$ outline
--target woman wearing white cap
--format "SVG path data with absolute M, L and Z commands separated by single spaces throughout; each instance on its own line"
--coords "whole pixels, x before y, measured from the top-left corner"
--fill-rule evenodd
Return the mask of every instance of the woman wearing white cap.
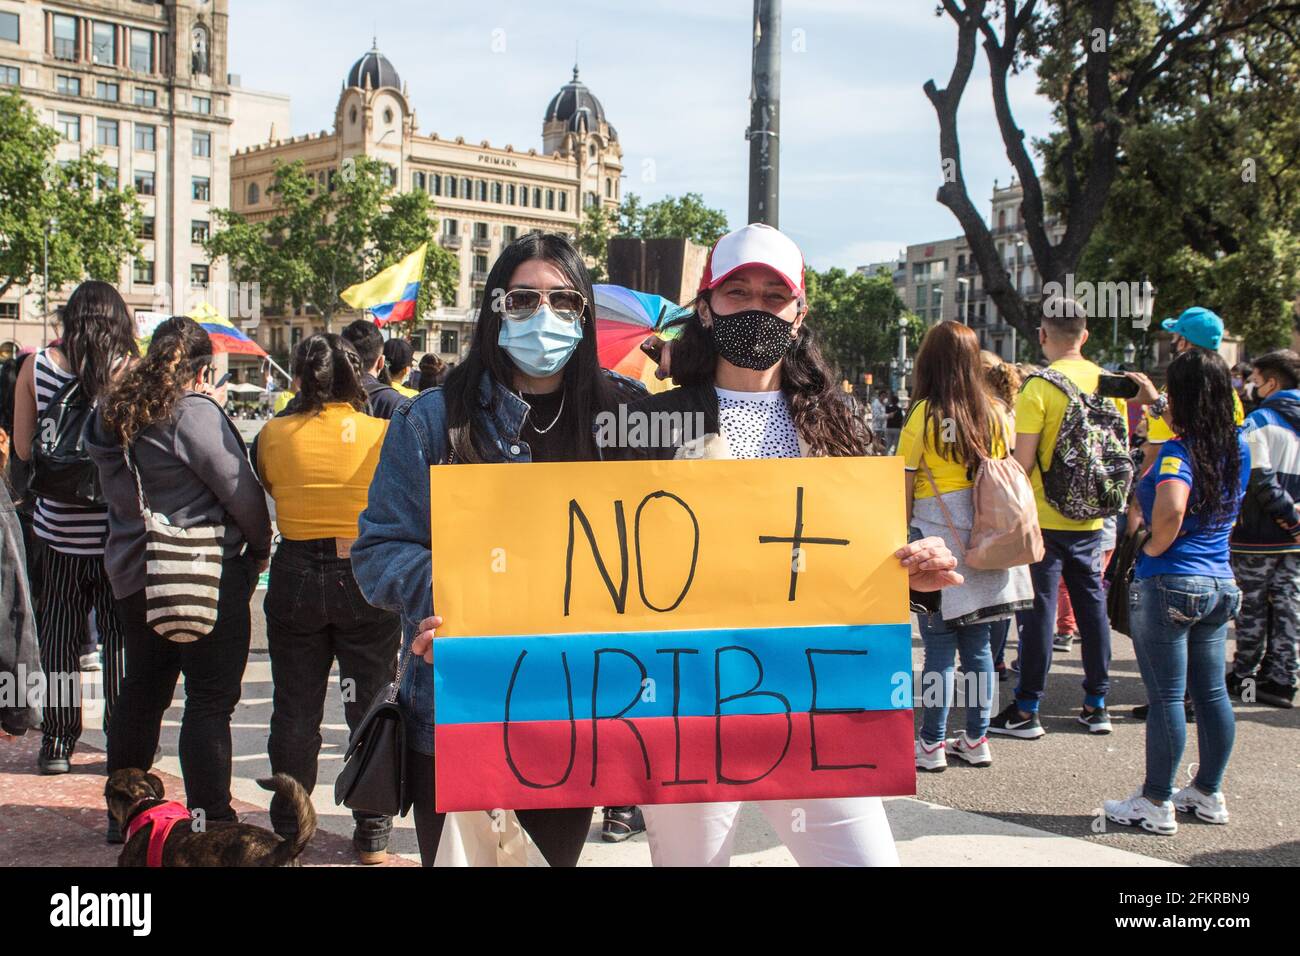
M 649 456 L 748 458 L 870 455 L 871 432 L 846 402 L 806 323 L 803 255 L 790 239 L 767 225 L 751 224 L 720 238 L 709 255 L 694 311 L 670 350 L 672 378 L 679 387 L 643 400 L 636 408 L 702 414 L 706 433 L 689 447 L 649 450 Z M 898 856 L 880 798 L 873 797 L 756 802 L 800 865 L 898 865 Z M 697 804 L 668 804 L 643 807 L 654 864 L 663 866 L 728 865 L 741 802 Z M 957 562 L 940 538 L 918 540 L 896 553 L 909 572 L 912 591 L 934 591 L 963 580 L 953 570 Z

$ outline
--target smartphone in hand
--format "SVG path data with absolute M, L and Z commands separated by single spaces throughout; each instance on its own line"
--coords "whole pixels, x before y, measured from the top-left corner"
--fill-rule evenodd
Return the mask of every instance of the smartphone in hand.
M 1102 373 L 1099 378 L 1095 395 L 1108 398 L 1132 399 L 1138 396 L 1140 389 L 1139 383 L 1123 375 L 1113 375 Z

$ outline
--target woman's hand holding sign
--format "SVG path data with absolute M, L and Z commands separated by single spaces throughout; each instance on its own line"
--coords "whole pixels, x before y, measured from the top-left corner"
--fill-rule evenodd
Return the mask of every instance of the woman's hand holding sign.
M 897 550 L 895 554 L 909 574 L 909 588 L 923 592 L 937 591 L 949 586 L 960 585 L 964 580 L 963 576 L 954 570 L 958 562 L 941 537 L 933 536 L 912 542 Z
M 417 631 L 412 644 L 412 654 L 422 656 L 427 663 L 433 664 L 432 645 L 436 629 L 443 624 L 443 619 L 436 615 L 424 619 L 417 625 Z

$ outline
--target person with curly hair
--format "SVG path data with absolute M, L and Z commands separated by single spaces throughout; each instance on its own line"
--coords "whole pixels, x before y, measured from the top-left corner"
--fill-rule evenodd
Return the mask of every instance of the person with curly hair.
M 212 399 L 213 351 L 209 335 L 193 318 L 171 317 L 156 328 L 146 356 L 106 395 L 91 420 L 86 440 L 108 503 L 108 535 L 103 559 L 124 630 L 127 670 L 108 728 L 107 771 L 152 767 L 164 712 L 171 704 L 178 677 L 184 673 L 186 694 L 179 741 L 180 762 L 189 809 L 203 811 L 209 823 L 236 820 L 231 803 L 231 716 L 239 698 L 251 637 L 250 597 L 270 556 L 271 528 L 264 492 L 252 470 L 243 441 L 221 407 Z M 208 634 L 188 644 L 162 639 L 146 617 L 146 530 L 140 494 L 151 512 L 178 528 L 221 525 L 224 529 L 222 565 L 214 626 Z M 110 817 L 108 842 L 122 841 L 115 822 Z

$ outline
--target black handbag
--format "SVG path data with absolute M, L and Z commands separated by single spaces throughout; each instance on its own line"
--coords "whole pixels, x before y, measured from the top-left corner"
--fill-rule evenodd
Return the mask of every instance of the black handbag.
M 394 680 L 378 693 L 351 737 L 344 758 L 344 767 L 335 781 L 334 794 L 336 804 L 342 804 L 350 810 L 392 816 L 405 816 L 411 806 L 406 777 L 406 745 L 403 719 L 397 700 L 400 683 L 410 652 L 408 648 L 403 652 Z
M 1126 536 L 1120 541 L 1111 566 L 1113 575 L 1107 595 L 1107 607 L 1109 622 L 1112 629 L 1130 636 L 1130 592 L 1133 575 L 1141 549 L 1150 537 L 1150 530 L 1144 527 L 1134 534 Z

